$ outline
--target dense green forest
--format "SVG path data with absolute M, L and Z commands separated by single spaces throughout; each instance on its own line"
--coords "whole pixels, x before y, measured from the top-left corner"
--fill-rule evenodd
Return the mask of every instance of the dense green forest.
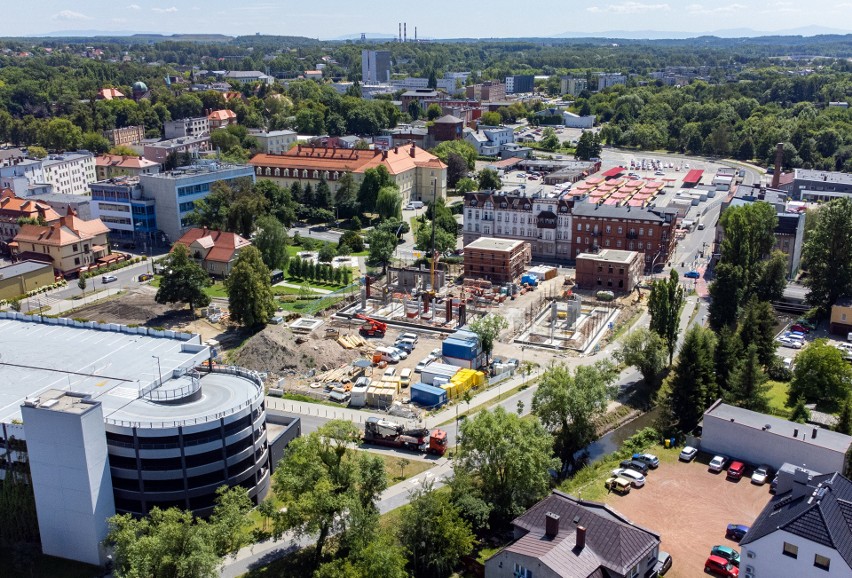
M 666 150 L 767 161 L 776 142 L 786 142 L 785 165 L 844 170 L 852 169 L 852 116 L 848 109 L 828 107 L 828 102 L 849 100 L 852 95 L 852 36 L 798 37 L 725 40 L 716 38 L 661 41 L 607 41 L 603 39 L 558 39 L 366 44 L 271 36 L 173 38 L 148 36 L 98 39 L 0 39 L 0 141 L 58 149 L 89 148 L 100 152 L 108 147 L 99 135 L 104 129 L 143 124 L 149 137 L 159 137 L 165 120 L 197 116 L 207 109 L 232 108 L 244 128 L 293 129 L 306 134 L 377 134 L 426 112 L 413 110 L 401 112 L 387 100 L 363 100 L 357 85 L 340 95 L 329 84 L 331 80 L 360 80 L 360 51 L 366 47 L 390 49 L 396 75 L 439 76 L 448 71 L 471 71 L 469 82 L 525 73 L 549 77 L 538 82 L 538 89 L 547 97 L 559 96 L 559 76 L 567 74 L 592 76 L 597 70 L 628 74 L 628 84 L 578 96 L 571 105 L 575 112 L 597 115 L 606 143 L 648 150 Z M 246 97 L 225 102 L 220 92 L 188 92 L 188 84 L 165 82 L 166 76 L 200 80 L 206 70 L 261 70 L 279 78 L 291 78 L 323 61 L 325 82 L 298 81 L 270 86 L 234 86 Z M 648 74 L 668 67 L 699 71 L 702 78 L 682 87 L 665 85 Z M 99 88 L 116 87 L 128 94 L 137 80 L 151 88 L 147 99 L 96 101 Z M 241 135 L 219 135 L 219 141 L 237 157 L 245 157 L 251 144 Z M 535 110 L 518 105 L 502 113 L 502 120 L 511 121 Z

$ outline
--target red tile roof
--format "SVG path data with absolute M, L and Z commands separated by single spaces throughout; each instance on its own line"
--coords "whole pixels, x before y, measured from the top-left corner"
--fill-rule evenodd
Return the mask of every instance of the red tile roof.
M 60 218 L 58 222 L 47 226 L 33 225 L 23 225 L 15 237 L 15 241 L 23 241 L 38 244 L 56 246 L 64 246 L 77 242 L 90 240 L 101 234 L 109 233 L 108 227 L 99 219 L 85 221 L 78 218 L 74 210 L 69 207 L 67 215 Z
M 105 100 L 120 99 L 125 98 L 125 95 L 117 89 L 113 88 L 101 88 L 98 93 L 98 98 Z
M 217 121 L 222 122 L 227 121 L 236 120 L 237 116 L 234 112 L 228 109 L 222 109 L 211 112 L 208 116 L 208 119 L 212 121 Z
M 53 208 L 46 204 L 35 201 L 30 199 L 17 197 L 11 189 L 3 189 L 0 193 L 0 219 L 5 221 L 14 220 L 21 218 L 37 218 L 41 215 L 48 224 L 59 220 L 60 216 Z
M 235 233 L 199 228 L 192 228 L 185 233 L 175 244 L 185 245 L 189 250 L 196 241 L 202 247 L 209 250 L 204 260 L 227 263 L 232 260 L 236 251 L 250 245 L 250 241 Z
M 98 167 L 113 167 L 135 169 L 143 169 L 153 167 L 159 165 L 156 162 L 148 160 L 143 157 L 104 154 L 95 157 L 95 165 Z
M 390 174 L 396 175 L 418 167 L 427 167 L 442 169 L 447 168 L 436 156 L 414 145 L 396 147 L 387 151 L 326 148 L 320 147 L 309 147 L 300 145 L 280 155 L 262 154 L 255 155 L 248 164 L 255 166 L 288 169 L 348 172 L 362 173 L 368 169 L 381 165 L 385 166 Z

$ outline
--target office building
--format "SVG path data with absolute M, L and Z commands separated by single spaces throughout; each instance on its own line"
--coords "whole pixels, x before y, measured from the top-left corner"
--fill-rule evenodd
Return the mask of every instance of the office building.
M 390 83 L 391 73 L 391 51 L 362 50 L 362 83 L 370 85 L 383 84 Z
M 256 82 L 266 84 L 271 84 L 274 82 L 274 78 L 259 71 L 228 71 L 223 76 L 224 80 L 240 84 L 248 84 Z
M 53 154 L 41 159 L 24 159 L 18 158 L 5 161 L 5 166 L 0 166 L 0 187 L 12 189 L 18 196 L 27 196 L 31 194 L 50 192 L 60 194 L 79 195 L 88 193 L 88 184 L 96 181 L 94 154 L 87 152 L 70 152 L 61 154 Z
M 164 133 L 165 139 L 173 139 L 181 137 L 199 137 L 209 135 L 211 127 L 209 116 L 196 117 L 166 121 L 164 124 Z
M 0 331 L 5 337 L 0 375 L 5 408 L 0 416 L 0 444 L 6 455 L 0 467 L 21 467 L 11 459 L 30 464 L 43 550 L 47 554 L 96 564 L 104 562 L 102 543 L 108 529 L 106 520 L 117 512 L 145 516 L 153 507 L 166 508 L 175 506 L 205 517 L 212 512 L 218 486 L 242 487 L 255 503 L 263 499 L 269 489 L 273 459 L 299 431 L 299 420 L 267 418 L 263 382 L 255 373 L 237 368 L 206 364 L 213 354 L 198 336 L 179 332 L 51 318 L 38 319 L 12 312 L 0 312 Z
M 155 208 L 156 227 L 165 235 L 167 242 L 173 242 L 181 237 L 192 225 L 187 217 L 194 211 L 194 202 L 204 198 L 210 193 L 212 185 L 217 182 L 232 184 L 241 179 L 248 179 L 253 183 L 255 172 L 251 166 L 222 164 L 214 161 L 199 161 L 194 165 L 156 174 L 139 176 L 139 181 L 146 199 L 153 200 Z
M 188 154 L 192 155 L 209 150 L 210 142 L 209 135 L 202 135 L 198 136 L 189 136 L 149 143 L 144 145 L 144 158 L 163 165 L 171 154 Z
M 289 150 L 297 141 L 297 133 L 289 130 L 266 131 L 256 130 L 249 130 L 249 135 L 257 141 L 260 151 L 267 154 L 281 154 Z
M 114 177 L 114 178 L 90 184 L 92 212 L 95 217 L 100 219 L 110 230 L 110 236 L 113 240 L 139 244 L 140 249 L 145 250 L 162 241 L 157 234 L 158 229 L 156 219 L 154 199 L 145 199 L 138 177 Z
M 852 174 L 839 172 L 834 172 L 805 169 L 794 169 L 794 176 L 791 194 L 793 200 L 811 202 L 827 202 L 839 198 L 852 196 Z
M 527 93 L 532 93 L 534 90 L 534 75 L 513 75 L 505 78 L 505 90 L 506 94 Z

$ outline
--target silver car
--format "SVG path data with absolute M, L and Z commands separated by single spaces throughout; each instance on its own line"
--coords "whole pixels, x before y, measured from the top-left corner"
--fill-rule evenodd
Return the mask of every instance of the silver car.
M 612 471 L 612 475 L 617 478 L 620 477 L 629 480 L 634 487 L 639 488 L 643 487 L 645 483 L 645 478 L 642 474 L 631 469 L 619 468 Z

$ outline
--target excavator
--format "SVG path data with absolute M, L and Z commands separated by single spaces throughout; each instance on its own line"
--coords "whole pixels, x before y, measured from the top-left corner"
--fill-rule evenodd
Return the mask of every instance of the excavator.
M 367 337 L 373 337 L 384 338 L 387 328 L 387 324 L 383 322 L 373 319 L 360 313 L 355 315 L 356 318 L 364 320 L 365 324 L 361 326 L 360 331 L 361 334 Z

